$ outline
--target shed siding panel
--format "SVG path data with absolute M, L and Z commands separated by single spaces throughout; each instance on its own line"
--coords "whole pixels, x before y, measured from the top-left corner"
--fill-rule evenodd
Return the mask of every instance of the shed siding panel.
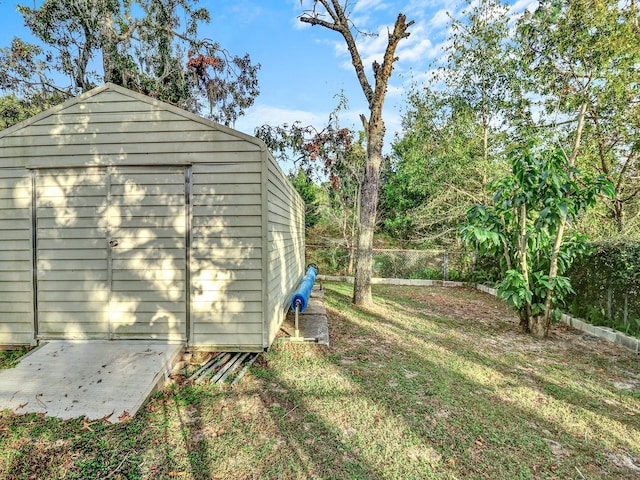
M 149 338 L 161 340 L 186 340 L 186 212 L 184 167 L 149 167 L 143 166 L 112 169 L 110 176 L 110 195 L 109 204 L 110 238 L 118 243 L 111 248 L 111 272 L 110 325 L 112 338 Z
M 33 259 L 31 251 L 31 202 L 32 194 L 30 173 L 24 169 L 8 170 L 0 170 L 0 197 L 2 204 L 0 211 L 0 320 L 0 344 L 31 344 L 34 339 L 34 319 L 32 282 L 33 274 Z
M 49 115 L 13 132 L 0 140 L 0 155 L 5 166 L 55 167 L 106 164 L 165 164 L 211 162 L 211 154 L 216 154 L 216 163 L 242 163 L 246 158 L 244 152 L 251 151 L 258 153 L 260 146 L 222 129 L 215 129 L 208 124 L 196 121 L 166 108 L 161 104 L 153 105 L 115 91 L 105 91 L 94 96 Z
M 268 345 L 273 341 L 288 309 L 291 295 L 296 288 L 304 273 L 304 203 L 275 161 L 273 157 L 269 155 L 267 160 L 268 176 L 267 188 L 268 192 L 268 259 L 270 267 L 268 273 L 269 288 L 268 292 L 269 304 L 265 313 L 268 324 Z
M 253 162 L 213 164 L 197 164 L 193 166 L 192 181 L 192 204 L 191 297 L 192 344 L 209 348 L 254 351 L 262 348 L 262 288 L 262 235 L 261 156 L 259 152 L 246 152 Z
M 98 164 L 128 165 L 135 164 L 143 164 L 166 165 L 187 164 L 211 161 L 212 156 L 207 152 L 195 152 L 189 151 L 189 146 L 184 144 L 184 150 L 176 152 L 160 152 L 153 154 L 146 152 L 128 152 L 124 149 L 120 152 L 109 154 L 88 151 L 78 155 L 66 155 L 62 152 L 41 157 L 26 157 L 17 152 L 11 156 L 4 156 L 0 153 L 4 165 L 9 168 L 19 168 L 25 166 L 36 168 L 54 168 L 62 166 L 68 167 L 87 166 Z M 242 162 L 246 159 L 243 152 L 221 152 L 215 156 L 225 162 Z M 230 185 L 234 187 L 237 193 L 237 185 Z M 233 184 L 232 180 L 228 183 Z
M 16 156 L 36 157 L 63 156 L 81 156 L 90 153 L 96 155 L 106 155 L 113 156 L 118 155 L 172 153 L 179 154 L 184 151 L 192 153 L 209 153 L 213 150 L 231 154 L 239 152 L 246 142 L 220 142 L 214 143 L 206 141 L 196 141 L 190 142 L 182 140 L 172 141 L 166 141 L 161 137 L 147 136 L 147 142 L 138 142 L 134 139 L 127 139 L 127 134 L 114 135 L 121 138 L 119 142 L 113 135 L 103 136 L 99 138 L 94 137 L 89 147 L 85 144 L 66 145 L 62 143 L 36 145 L 30 144 L 25 146 L 23 141 L 18 146 L 0 146 L 0 155 L 8 158 Z M 228 149 L 222 150 L 227 145 Z M 126 149 L 122 147 L 126 144 Z
M 184 187 L 184 169 L 180 167 L 143 167 L 38 170 L 36 175 L 37 221 L 38 335 L 42 338 L 148 338 L 168 340 L 186 339 L 186 213 Z
M 36 172 L 37 260 L 38 292 L 48 293 L 38 297 L 38 334 L 40 338 L 108 338 L 109 330 L 107 304 L 108 292 L 107 253 L 106 249 L 108 228 L 107 209 L 107 175 L 105 169 L 55 169 Z M 75 292 L 76 297 L 68 297 L 66 292 Z M 68 269 L 72 265 L 77 268 Z
M 244 141 L 236 139 L 222 139 L 218 132 L 210 130 L 167 130 L 158 138 L 150 137 L 148 132 L 143 131 L 137 132 L 133 131 L 118 131 L 106 133 L 97 133 L 93 131 L 89 133 L 29 135 L 29 146 L 65 149 L 70 146 L 86 148 L 87 145 L 112 145 L 116 147 L 123 144 L 144 144 L 148 146 L 152 143 L 156 143 L 166 147 L 165 143 L 198 143 L 201 148 L 206 147 L 210 150 L 217 151 L 243 151 L 248 150 Z M 7 138 L 3 143 L 3 148 L 24 146 L 25 135 Z M 257 146 L 251 146 L 253 150 L 257 150 Z M 211 145 L 215 142 L 215 146 Z

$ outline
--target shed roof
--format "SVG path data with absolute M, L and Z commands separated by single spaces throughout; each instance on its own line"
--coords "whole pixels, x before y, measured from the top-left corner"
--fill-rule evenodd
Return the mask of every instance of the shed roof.
M 6 129 L 0 131 L 0 144 L 3 138 L 11 136 L 17 132 L 30 126 L 37 124 L 50 117 L 63 112 L 87 101 L 92 98 L 108 92 L 112 92 L 146 104 L 157 110 L 164 110 L 189 120 L 196 122 L 214 130 L 221 132 L 256 145 L 261 150 L 267 151 L 266 144 L 258 138 L 212 121 L 178 107 L 112 83 L 107 83 L 102 85 L 33 116 Z

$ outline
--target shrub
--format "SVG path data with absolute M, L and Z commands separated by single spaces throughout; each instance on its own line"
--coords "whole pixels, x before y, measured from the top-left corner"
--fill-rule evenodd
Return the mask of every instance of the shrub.
M 611 241 L 590 244 L 590 252 L 577 260 L 567 273 L 571 279 L 575 293 L 567 299 L 570 312 L 597 325 L 606 325 L 633 335 L 640 336 L 640 241 Z

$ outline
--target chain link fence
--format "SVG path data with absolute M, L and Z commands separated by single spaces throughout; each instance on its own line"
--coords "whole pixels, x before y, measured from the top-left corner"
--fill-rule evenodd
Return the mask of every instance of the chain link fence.
M 463 281 L 469 280 L 473 274 L 474 260 L 474 255 L 463 251 L 426 250 L 373 249 L 373 277 L 388 278 L 421 279 Z M 307 263 L 316 263 L 321 274 L 332 275 L 353 275 L 355 268 L 355 249 L 335 248 L 323 246 L 307 245 L 306 250 Z

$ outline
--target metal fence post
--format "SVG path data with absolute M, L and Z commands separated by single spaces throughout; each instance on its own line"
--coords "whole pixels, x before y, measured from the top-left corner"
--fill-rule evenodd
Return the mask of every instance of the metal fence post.
M 443 251 L 443 261 L 442 272 L 443 280 L 446 281 L 448 280 L 448 267 L 449 255 L 447 251 Z

